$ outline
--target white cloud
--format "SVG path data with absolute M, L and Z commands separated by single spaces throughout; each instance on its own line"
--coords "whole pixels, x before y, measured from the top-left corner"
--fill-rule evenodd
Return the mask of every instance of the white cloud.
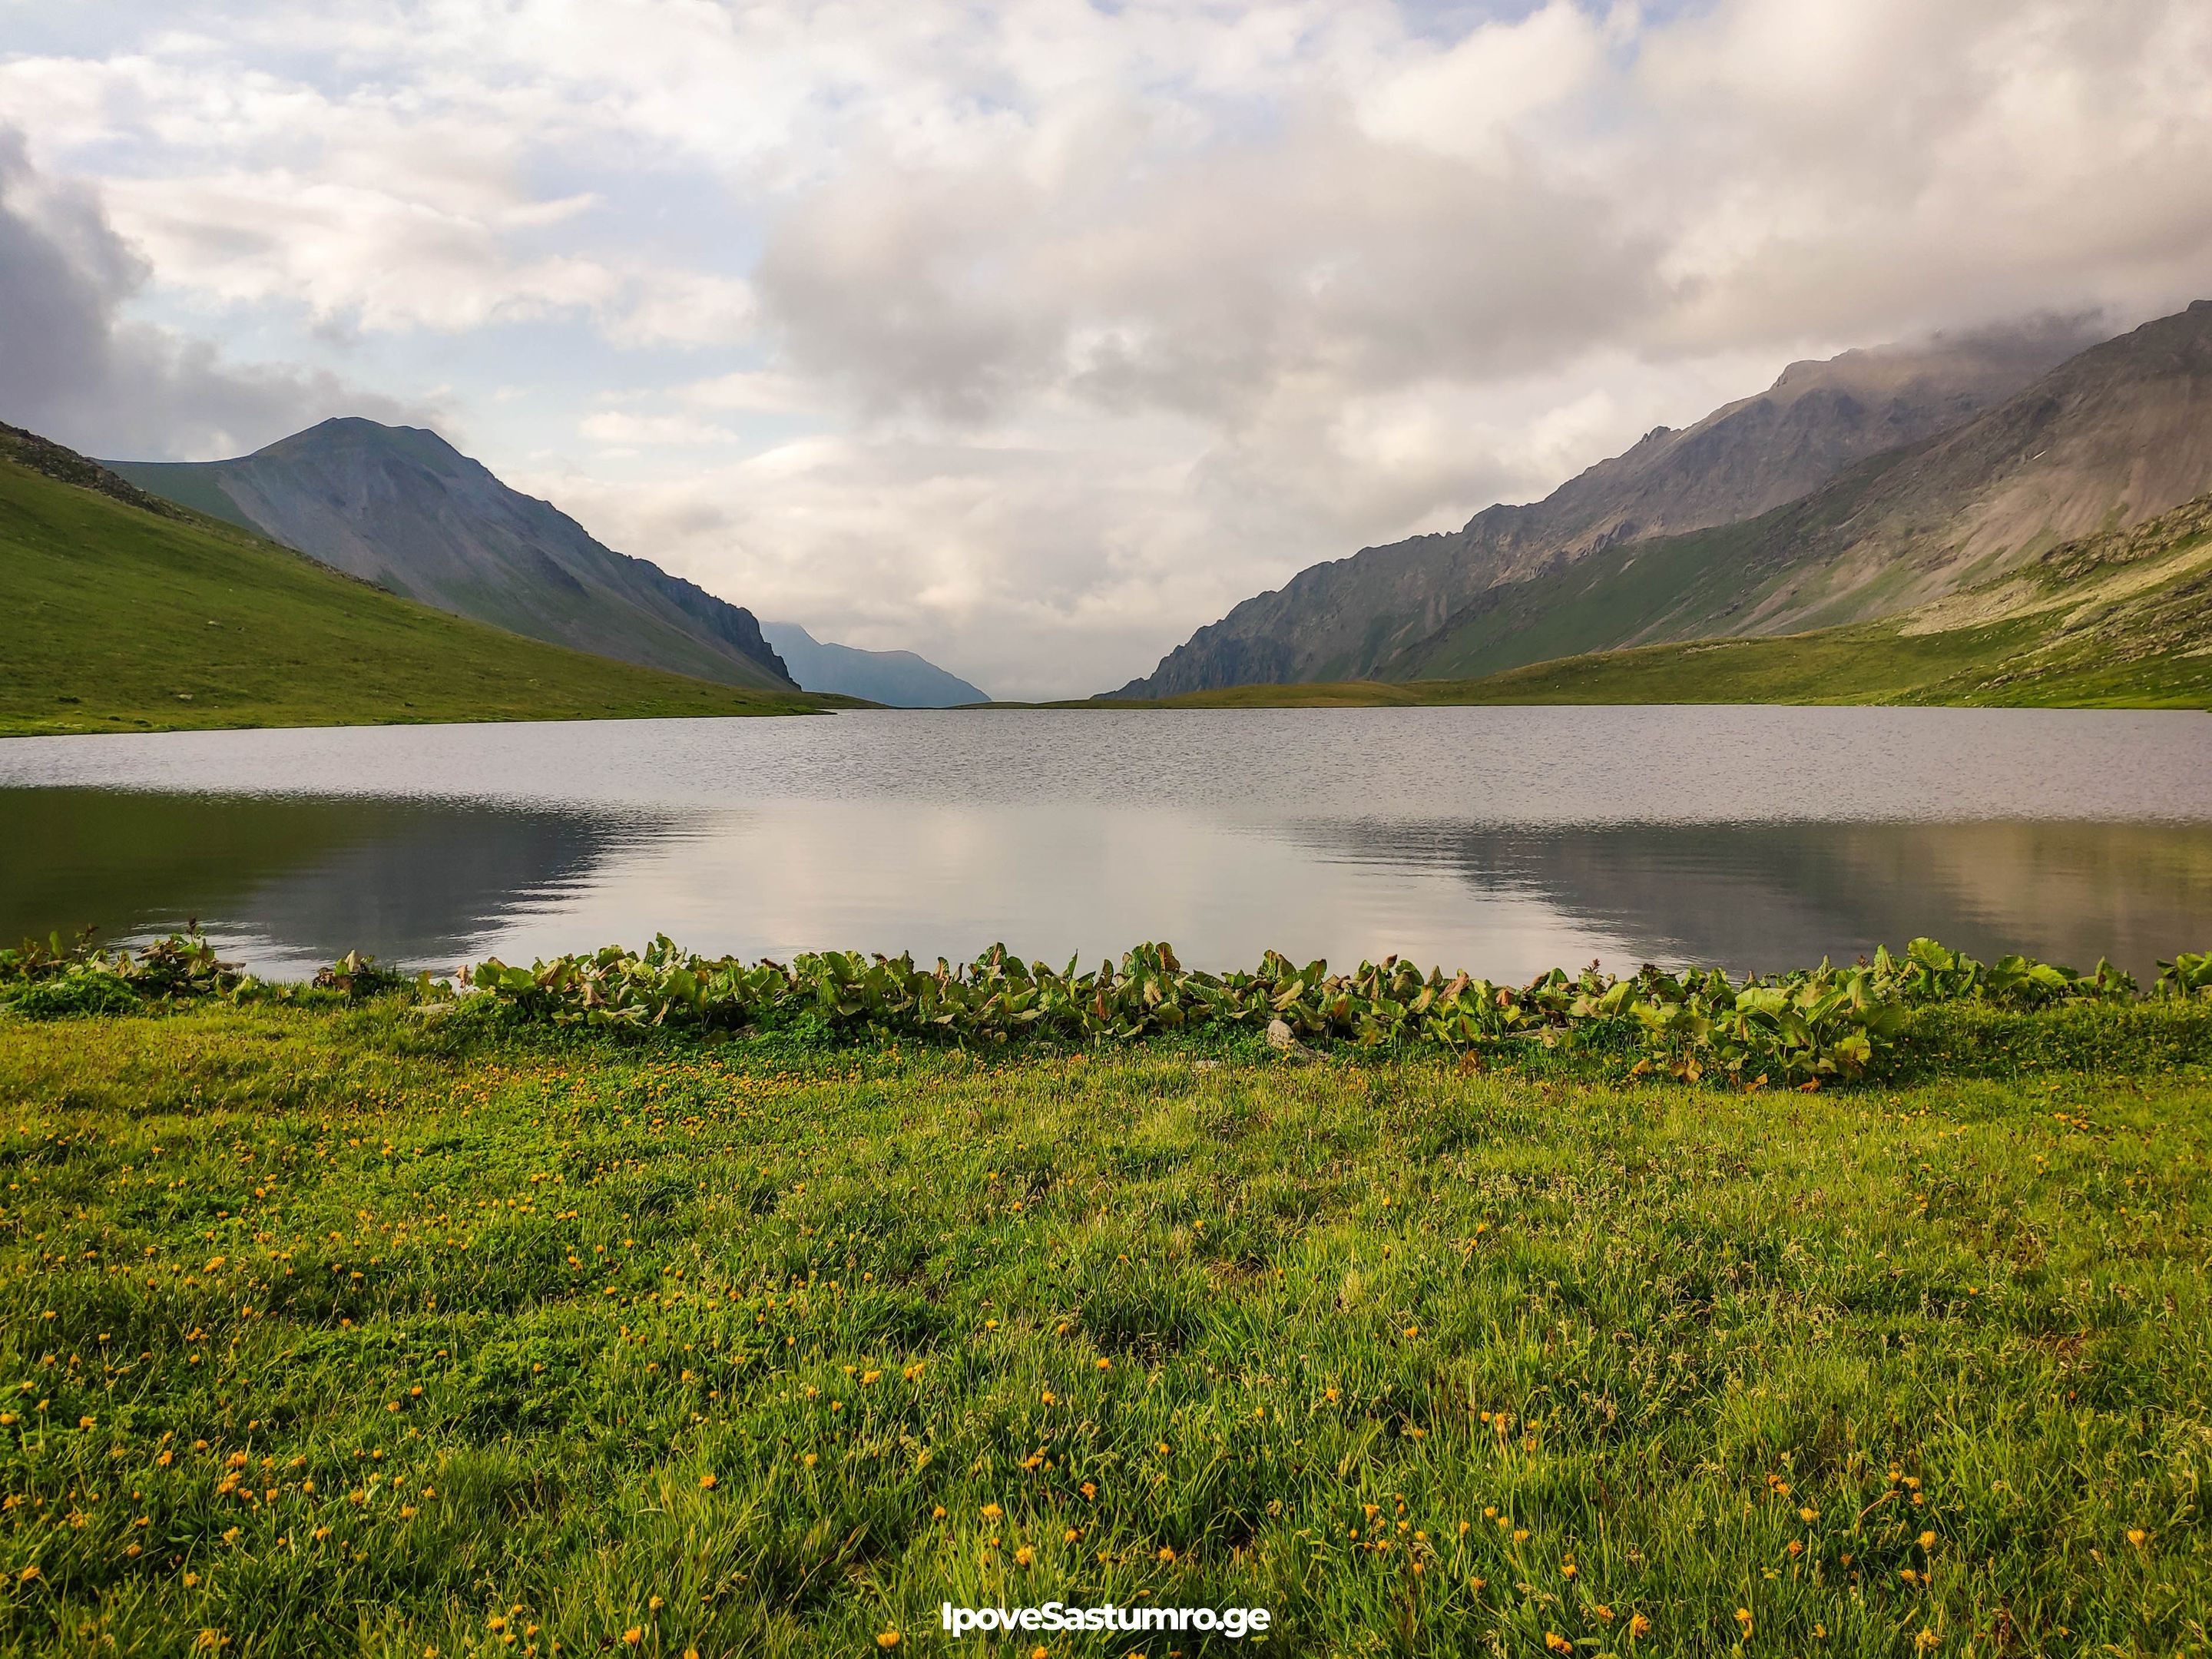
M 348 386 L 329 374 L 229 361 L 213 344 L 124 316 L 124 308 L 146 279 L 146 264 L 114 234 L 89 191 L 42 176 L 31 164 L 19 135 L 0 127 L 0 418 L 103 457 L 204 459 L 253 447 L 334 413 L 362 412 L 386 418 L 431 418 L 420 403 L 404 404 Z
M 1551 0 L 1521 19 L 1481 23 L 1455 44 L 1407 64 L 1358 99 L 1357 114 L 1363 131 L 1382 141 L 1415 144 L 1443 155 L 1495 167 L 1508 162 L 1507 143 L 1518 123 L 1588 88 L 1601 68 L 1605 31 L 1601 20 L 1566 0 Z
M 751 338 L 757 325 L 757 302 L 750 284 L 741 279 L 696 270 L 648 273 L 632 279 L 626 303 L 613 312 L 606 325 L 609 337 L 619 345 L 732 346 Z
M 687 414 L 642 414 L 611 408 L 588 415 L 578 426 L 581 435 L 597 443 L 634 451 L 647 447 L 728 447 L 741 441 L 739 434 L 719 422 Z

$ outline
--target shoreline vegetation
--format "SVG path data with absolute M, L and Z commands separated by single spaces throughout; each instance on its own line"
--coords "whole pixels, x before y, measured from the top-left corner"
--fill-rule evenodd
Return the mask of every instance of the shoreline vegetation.
M 58 934 L 0 951 L 0 1011 L 39 1020 L 216 1002 L 314 1006 L 395 999 L 424 1018 L 631 1033 L 678 1031 L 819 1048 L 905 1041 L 1001 1049 L 1026 1042 L 1112 1045 L 1173 1037 L 1253 1038 L 1304 1059 L 1321 1046 L 1391 1053 L 1441 1050 L 1479 1063 L 1483 1053 L 1532 1047 L 1647 1075 L 1749 1087 L 1794 1085 L 1808 1091 L 1884 1073 L 1896 1064 L 1916 1015 L 1949 1008 L 2005 1014 L 2082 1010 L 2212 1012 L 2212 950 L 2160 960 L 2149 988 L 2104 959 L 2088 972 L 2009 953 L 1987 963 L 1924 937 L 1857 961 L 1732 977 L 1720 968 L 1668 969 L 1648 963 L 1631 975 L 1555 968 L 1518 987 L 1389 957 L 1344 972 L 1267 951 L 1256 969 L 1217 973 L 1186 968 L 1168 943 L 1144 943 L 1093 969 L 1026 959 L 998 944 L 966 963 L 841 951 L 801 953 L 788 963 L 688 953 L 663 934 L 641 951 L 617 945 L 516 967 L 493 957 L 442 976 L 398 972 L 353 951 L 302 983 L 264 981 L 229 963 L 196 930 L 114 950 Z
M 2143 997 L 2123 975 L 1969 959 L 1934 945 L 1747 988 L 1858 986 L 1881 1030 L 1862 1063 L 1785 1087 L 1686 1039 L 1650 975 L 1605 1013 L 1565 974 L 1514 988 L 1407 970 L 1451 1030 L 1364 1042 L 1350 984 L 1395 969 L 1194 975 L 1155 945 L 1086 976 L 994 956 L 957 972 L 845 956 L 714 964 L 659 945 L 428 981 L 350 956 L 302 987 L 252 981 L 188 936 L 125 954 L 50 945 L 0 953 L 0 1646 L 155 1655 L 811 1655 L 939 1650 L 939 1604 L 1267 1607 L 1267 1653 L 1657 1655 L 2193 1652 L 2211 1615 L 2212 955 L 2177 957 Z M 1794 1045 L 1778 1018 L 1772 1046 L 1814 1067 L 1867 1023 Z

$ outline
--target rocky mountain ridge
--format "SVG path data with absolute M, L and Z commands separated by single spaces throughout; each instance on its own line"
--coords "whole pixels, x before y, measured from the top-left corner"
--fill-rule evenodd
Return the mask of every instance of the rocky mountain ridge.
M 1900 614 L 2023 567 L 2054 546 L 2101 532 L 2124 532 L 2212 489 L 2212 301 L 2202 301 L 2081 352 L 2002 403 L 1945 433 L 1874 456 L 1801 499 L 1739 524 L 1616 545 L 1480 593 L 1425 638 L 1401 648 L 1377 665 L 1376 678 L 1395 680 L 1473 678 L 1540 660 L 1630 646 L 1698 639 L 1792 633 Z
M 754 614 L 646 561 L 613 551 L 550 504 L 513 489 L 432 431 L 340 416 L 235 459 L 204 463 L 105 462 L 106 466 L 141 489 L 243 526 L 337 568 L 432 606 L 535 638 L 603 656 L 735 685 L 795 690 L 783 661 L 764 640 Z
M 1484 592 L 1620 544 L 1742 521 L 1805 495 L 1868 459 L 1955 428 L 2013 395 L 2089 342 L 2087 322 L 2072 318 L 1861 351 L 1790 365 L 1765 392 L 1724 406 L 1684 429 L 1656 428 L 1625 453 L 1592 466 L 1537 503 L 1489 507 L 1457 532 L 1417 537 L 1306 568 L 1280 589 L 1245 601 L 1112 696 L 1158 697 L 1239 684 L 1375 678 Z

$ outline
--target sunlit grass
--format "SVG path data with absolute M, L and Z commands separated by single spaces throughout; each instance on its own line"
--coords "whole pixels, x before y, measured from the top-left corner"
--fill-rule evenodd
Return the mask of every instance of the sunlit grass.
M 942 1650 L 939 1603 L 1155 1602 L 1270 1607 L 1268 1650 L 1301 1654 L 2202 1652 L 2212 1574 L 2200 1505 L 2212 1457 L 2205 1242 L 2212 1079 L 2193 1061 L 2146 1074 L 2064 1073 L 1777 1097 L 1423 1060 L 1278 1061 L 1259 1047 L 1010 1057 L 448 1036 L 416 1014 L 266 1009 L 0 1025 L 0 1644 L 16 1652 L 816 1654 Z M 1052 1653 L 1196 1652 L 1200 1638 L 1054 1637 Z M 963 1651 L 1030 1653 L 1039 1639 L 969 1638 Z

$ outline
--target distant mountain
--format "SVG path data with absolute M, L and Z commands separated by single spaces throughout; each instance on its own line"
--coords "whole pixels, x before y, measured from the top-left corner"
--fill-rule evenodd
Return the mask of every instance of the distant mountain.
M 945 708 L 992 701 L 984 691 L 908 651 L 872 651 L 815 640 L 805 629 L 795 623 L 763 623 L 762 635 L 780 656 L 796 683 L 807 691 L 832 692 L 898 708 Z
M 2202 302 L 2078 354 L 1994 408 L 1948 432 L 1875 456 L 1800 500 L 1738 525 L 1616 545 L 1479 594 L 1426 638 L 1400 649 L 1380 665 L 1377 678 L 1401 680 L 1474 678 L 1538 661 L 1627 646 L 1717 637 L 1794 633 L 1895 615 L 2019 569 L 2055 546 L 2098 532 L 2124 532 L 2212 489 L 2212 301 Z
M 1236 684 L 1375 678 L 1386 663 L 1432 635 L 1480 593 L 1626 542 L 1738 522 L 1804 495 L 1868 458 L 1950 429 L 2013 394 L 2088 342 L 2081 323 L 2049 322 L 1936 340 L 1915 347 L 1882 347 L 1790 366 L 1766 392 L 1726 405 L 1686 429 L 1656 428 L 1626 453 L 1595 465 L 1534 505 L 1489 507 L 1455 532 L 1420 536 L 1306 568 L 1279 590 L 1249 599 L 1164 658 L 1152 673 L 1110 695 L 1127 698 L 1160 697 Z
M 330 420 L 240 459 L 208 463 L 106 462 L 107 467 L 144 490 L 256 532 L 347 573 L 437 608 L 535 638 L 628 662 L 741 686 L 793 690 L 794 684 L 750 612 L 645 561 L 611 551 L 551 505 L 512 489 L 434 432 L 349 417 Z

